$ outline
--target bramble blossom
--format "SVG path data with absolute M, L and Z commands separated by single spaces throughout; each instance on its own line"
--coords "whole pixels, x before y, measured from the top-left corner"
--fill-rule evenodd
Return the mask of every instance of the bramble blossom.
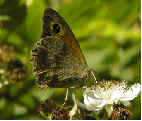
M 91 87 L 87 88 L 86 89 L 83 94 L 84 100 L 84 105 L 87 110 L 92 111 L 96 111 L 102 109 L 105 105 L 110 104 L 114 105 L 113 104 L 115 103 L 116 104 L 119 102 L 124 103 L 124 105 L 128 102 L 132 100 L 136 97 L 137 97 L 141 89 L 139 88 L 141 88 L 139 83 L 134 84 L 128 88 L 127 83 L 125 80 L 121 81 L 106 81 L 102 80 L 104 81 L 99 81 Z

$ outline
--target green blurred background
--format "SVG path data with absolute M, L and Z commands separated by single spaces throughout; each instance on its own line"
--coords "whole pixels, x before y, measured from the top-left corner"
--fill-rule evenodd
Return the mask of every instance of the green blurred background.
M 40 89 L 35 85 L 34 81 L 34 77 L 32 71 L 32 67 L 30 62 L 31 54 L 31 50 L 36 42 L 40 39 L 41 32 L 42 26 L 42 20 L 43 12 L 46 7 L 50 7 L 54 9 L 60 13 L 64 18 L 74 33 L 80 45 L 84 55 L 90 68 L 95 69 L 98 79 L 104 79 L 127 80 L 132 83 L 139 82 L 140 84 L 141 62 L 140 58 L 141 54 L 141 47 L 140 42 L 141 38 L 140 27 L 141 22 L 140 9 L 140 0 L 81 0 L 0 0 L 0 45 L 6 45 L 13 46 L 16 51 L 16 58 L 26 65 L 28 70 L 28 74 L 26 79 L 17 82 L 13 84 L 10 84 L 0 88 L 0 119 L 39 119 L 37 115 L 37 109 L 39 105 L 40 101 L 43 101 L 49 98 L 53 99 L 58 105 L 63 104 L 66 89 Z M 129 108 L 133 114 L 129 119 L 141 119 L 141 100 L 140 95 L 132 101 Z M 82 90 L 79 91 L 80 100 L 83 101 L 82 94 Z M 68 103 L 72 105 L 71 95 L 69 95 L 69 99 Z

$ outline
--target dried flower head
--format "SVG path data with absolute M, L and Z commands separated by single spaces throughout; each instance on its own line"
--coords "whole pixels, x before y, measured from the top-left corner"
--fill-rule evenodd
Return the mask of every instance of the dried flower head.
M 10 60 L 11 60 L 15 59 L 16 55 L 15 49 L 11 46 L 5 45 L 1 46 L 0 47 L 0 62 L 1 64 L 6 63 Z
M 7 64 L 6 72 L 5 75 L 10 83 L 14 83 L 16 81 L 24 79 L 26 75 L 27 71 L 27 70 L 25 66 L 21 61 L 17 60 L 10 60 Z
M 131 113 L 127 108 L 127 107 L 122 104 L 114 104 L 113 107 L 112 116 L 112 120 L 127 120 L 129 115 L 131 115 Z
M 130 87 L 127 86 L 127 82 L 125 81 L 108 81 L 102 80 L 104 81 L 99 81 L 91 87 L 87 88 L 84 92 L 83 94 L 84 98 L 84 103 L 87 110 L 92 111 L 98 110 L 102 109 L 105 105 L 110 104 L 112 104 L 120 102 L 126 102 L 134 99 L 139 94 L 140 90 L 140 84 L 138 83 L 135 84 Z
M 40 112 L 43 112 L 47 117 L 55 110 L 57 106 L 56 106 L 55 102 L 51 101 L 53 100 L 47 99 L 46 101 L 41 103 L 40 106 Z
M 51 120 L 69 120 L 70 118 L 69 114 L 70 108 L 61 107 L 57 107 L 55 110 L 55 111 L 52 112 L 51 116 Z

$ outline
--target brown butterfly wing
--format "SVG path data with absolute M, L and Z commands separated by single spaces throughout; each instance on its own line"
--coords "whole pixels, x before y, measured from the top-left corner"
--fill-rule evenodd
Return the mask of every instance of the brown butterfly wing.
M 41 37 L 42 38 L 43 38 L 49 35 L 50 36 L 54 36 L 56 38 L 61 38 L 71 51 L 73 54 L 79 58 L 79 60 L 87 66 L 87 64 L 83 54 L 82 53 L 79 45 L 73 33 L 68 25 L 60 15 L 54 10 L 50 8 L 46 8 L 48 9 L 45 9 L 43 19 L 43 31 Z M 58 33 L 54 32 L 53 28 L 52 30 L 52 25 L 55 24 L 59 24 L 61 28 L 61 32 Z
M 73 34 L 66 23 L 65 22 L 54 10 L 50 9 L 46 9 L 45 11 L 43 21 L 44 19 L 43 30 L 41 40 L 37 43 L 35 47 L 32 51 L 32 62 L 34 67 L 34 71 L 36 76 L 38 85 L 42 88 L 47 87 L 80 87 L 84 85 L 88 78 L 88 67 L 84 57 L 76 40 Z M 56 26 L 54 29 L 54 25 L 58 25 L 57 29 Z M 59 31 L 57 30 L 60 29 Z

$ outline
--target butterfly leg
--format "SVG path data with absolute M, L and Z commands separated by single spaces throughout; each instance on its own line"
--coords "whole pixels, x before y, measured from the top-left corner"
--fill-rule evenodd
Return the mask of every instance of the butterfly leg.
M 70 119 L 71 121 L 72 119 L 72 117 L 77 113 L 78 105 L 77 107 L 78 101 L 78 100 L 76 96 L 76 90 L 75 90 L 72 95 L 72 98 L 74 102 L 74 106 L 72 108 L 69 113 Z
M 67 102 L 69 89 L 67 88 L 66 90 L 66 94 L 63 105 L 62 105 L 63 107 L 66 103 Z

